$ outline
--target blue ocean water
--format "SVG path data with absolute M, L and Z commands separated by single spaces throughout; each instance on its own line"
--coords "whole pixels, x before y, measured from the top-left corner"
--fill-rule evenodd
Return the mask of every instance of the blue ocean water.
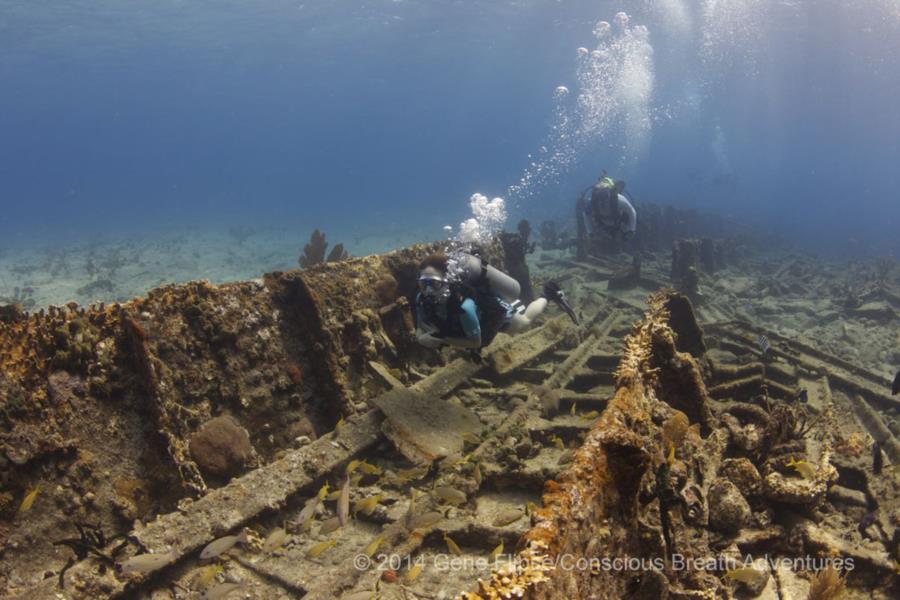
M 468 197 L 477 192 L 506 198 L 511 218 L 568 218 L 576 195 L 604 169 L 625 179 L 636 199 L 708 209 L 759 224 L 801 248 L 833 255 L 898 254 L 900 135 L 900 4 L 895 0 L 589 0 L 343 0 L 339 1 L 145 0 L 0 0 L 0 246 L 185 227 L 274 226 L 297 232 L 298 249 L 314 226 L 364 252 L 366 235 L 431 240 L 469 216 Z

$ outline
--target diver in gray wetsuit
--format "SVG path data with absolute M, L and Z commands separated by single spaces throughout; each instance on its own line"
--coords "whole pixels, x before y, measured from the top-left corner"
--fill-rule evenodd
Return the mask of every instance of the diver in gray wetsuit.
M 418 343 L 433 349 L 445 345 L 476 350 L 488 345 L 500 330 L 514 335 L 529 327 L 534 319 L 546 308 L 548 301 L 554 301 L 578 324 L 577 317 L 566 300 L 564 293 L 555 282 L 548 282 L 544 289 L 544 295 L 524 307 L 518 299 L 520 287 L 517 281 L 474 255 L 458 252 L 450 255 L 436 254 L 427 257 L 420 265 L 419 290 L 415 301 Z
M 625 182 L 612 180 L 605 171 L 597 183 L 585 189 L 577 203 L 576 218 L 578 238 L 577 252 L 580 259 L 585 258 L 591 245 L 590 240 L 602 231 L 611 237 L 627 242 L 634 238 L 637 230 L 637 213 L 632 203 L 624 194 Z

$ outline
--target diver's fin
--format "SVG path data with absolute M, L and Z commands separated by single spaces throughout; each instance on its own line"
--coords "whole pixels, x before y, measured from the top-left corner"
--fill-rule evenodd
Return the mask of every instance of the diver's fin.
M 567 301 L 564 292 L 555 281 L 550 280 L 544 284 L 543 295 L 547 300 L 555 303 L 563 309 L 576 325 L 579 325 L 579 321 L 574 311 Z

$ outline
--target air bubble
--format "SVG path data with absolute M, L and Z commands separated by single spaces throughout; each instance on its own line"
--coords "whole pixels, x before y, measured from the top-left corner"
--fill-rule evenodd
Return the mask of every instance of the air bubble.
M 610 23 L 606 21 L 599 21 L 595 26 L 593 31 L 593 35 L 599 40 L 603 38 L 609 34 L 611 27 Z

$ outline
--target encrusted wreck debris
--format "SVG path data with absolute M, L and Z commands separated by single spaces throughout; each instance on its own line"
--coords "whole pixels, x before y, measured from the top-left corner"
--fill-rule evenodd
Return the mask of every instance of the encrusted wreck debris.
M 338 420 L 366 409 L 365 398 L 385 387 L 365 366 L 375 357 L 396 371 L 412 337 L 408 300 L 415 290 L 414 265 L 430 248 L 420 247 L 401 252 L 288 273 L 273 273 L 263 280 L 220 286 L 200 282 L 162 288 L 126 304 L 54 307 L 0 322 L 0 391 L 3 425 L 0 435 L 4 483 L 2 498 L 4 561 L 10 560 L 12 548 L 48 536 L 50 531 L 67 531 L 65 514 L 82 512 L 92 521 L 115 523 L 173 509 L 179 497 L 206 492 L 210 477 L 220 482 L 224 473 L 200 469 L 188 445 L 210 420 L 225 414 L 248 433 L 252 447 L 236 468 L 250 468 L 259 460 L 266 462 L 304 438 L 311 440 L 332 429 Z M 16 515 L 15 500 L 39 484 L 44 490 L 28 515 Z M 377 277 L 395 279 L 399 294 L 388 303 L 375 292 Z M 4 580 L 4 585 L 30 583 Z
M 765 379 L 750 404 L 714 402 L 708 397 L 700 365 L 689 353 L 679 351 L 672 314 L 666 307 L 678 296 L 658 295 L 651 299 L 648 313 L 629 336 L 616 375 L 616 393 L 575 454 L 571 466 L 556 479 L 546 482 L 542 508 L 535 512 L 534 525 L 524 538 L 526 546 L 513 563 L 496 571 L 466 598 L 605 598 L 730 597 L 739 592 L 748 597 L 806 598 L 814 572 L 832 565 L 849 583 L 873 590 L 877 598 L 896 594 L 896 534 L 865 538 L 856 544 L 846 542 L 846 529 L 854 529 L 854 514 L 866 517 L 860 527 L 896 531 L 896 507 L 888 505 L 880 512 L 878 496 L 871 488 L 886 483 L 866 476 L 836 424 L 834 414 L 847 404 L 827 393 L 808 401 L 817 409 L 765 396 Z M 806 418 L 819 418 L 817 427 L 803 425 Z M 693 320 L 693 315 L 682 313 L 679 318 Z
M 550 312 L 538 326 L 513 339 L 501 334 L 477 362 L 415 347 L 410 303 L 415 293 L 416 263 L 433 248 L 421 247 L 268 275 L 263 280 L 220 286 L 197 283 L 166 287 L 124 305 L 55 308 L 32 315 L 16 314 L 0 323 L 3 479 L 0 513 L 0 594 L 18 598 L 192 597 L 206 591 L 246 598 L 427 598 L 457 594 L 497 598 L 680 598 L 713 597 L 806 598 L 813 581 L 887 598 L 897 593 L 896 434 L 889 416 L 899 408 L 883 378 L 821 350 L 738 320 L 700 328 L 688 298 L 675 292 L 653 294 L 646 307 L 638 300 L 667 280 L 664 260 L 649 261 L 633 288 L 619 292 L 606 283 L 622 265 L 610 259 L 558 260 L 560 279 L 581 314 L 582 328 Z M 450 436 L 433 413 L 408 409 L 429 402 L 456 414 Z M 881 476 L 875 476 L 869 435 L 877 442 Z M 772 348 L 761 357 L 755 341 L 764 334 Z M 813 577 L 826 558 L 839 570 Z M 489 258 L 503 268 L 504 254 L 495 247 Z M 720 311 L 710 297 L 703 311 Z M 228 548 L 206 561 L 211 548 Z

